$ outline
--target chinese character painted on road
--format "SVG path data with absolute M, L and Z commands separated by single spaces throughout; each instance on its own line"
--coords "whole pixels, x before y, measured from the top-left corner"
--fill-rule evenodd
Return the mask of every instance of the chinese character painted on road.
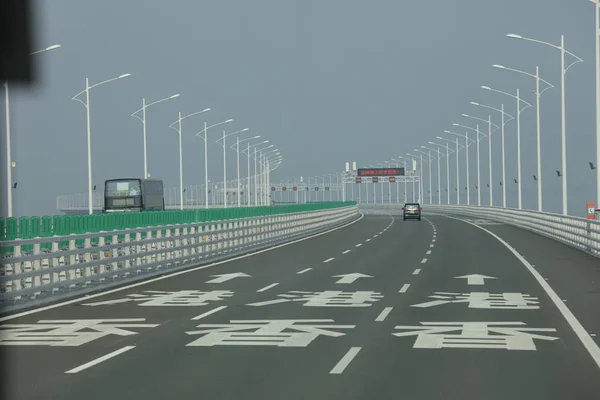
M 69 320 L 41 320 L 34 324 L 10 324 L 0 325 L 0 345 L 73 346 L 79 346 L 109 335 L 126 336 L 136 335 L 138 333 L 124 328 L 152 328 L 160 324 L 143 324 L 144 318 L 135 319 L 91 319 Z
M 352 329 L 356 325 L 336 325 L 323 323 L 334 323 L 333 319 L 312 319 L 286 320 L 231 320 L 229 324 L 204 324 L 196 326 L 201 330 L 185 332 L 189 335 L 204 335 L 204 336 L 186 345 L 189 346 L 241 345 L 250 346 L 302 347 L 308 345 L 320 335 L 332 337 L 344 337 L 345 333 L 337 332 L 329 329 Z
M 517 293 L 505 293 L 493 294 L 485 292 L 459 293 L 437 292 L 429 298 L 439 299 L 413 305 L 411 307 L 417 307 L 424 308 L 453 303 L 468 303 L 468 308 L 487 309 L 519 309 L 528 310 L 540 308 L 538 298 L 527 294 Z
M 234 292 L 223 290 L 218 290 L 206 292 L 195 290 L 182 290 L 173 292 L 165 291 L 145 291 L 144 294 L 130 294 L 125 298 L 82 304 L 86 306 L 91 306 L 110 305 L 129 302 L 139 302 L 138 306 L 203 306 L 215 301 L 224 300 L 224 298 L 233 296 Z
M 405 332 L 393 333 L 396 337 L 418 336 L 412 348 L 429 349 L 454 348 L 476 348 L 536 351 L 534 339 L 552 341 L 557 340 L 557 337 L 541 335 L 532 332 L 557 332 L 552 328 L 525 328 L 526 324 L 522 322 L 421 322 L 421 326 L 396 326 L 395 330 L 413 330 Z
M 371 291 L 358 291 L 354 292 L 334 291 L 313 292 L 297 291 L 290 291 L 289 294 L 281 294 L 277 296 L 283 299 L 278 299 L 247 304 L 250 306 L 263 306 L 281 303 L 292 302 L 304 302 L 303 306 L 310 307 L 370 307 L 372 303 L 380 300 L 384 296 L 379 293 Z

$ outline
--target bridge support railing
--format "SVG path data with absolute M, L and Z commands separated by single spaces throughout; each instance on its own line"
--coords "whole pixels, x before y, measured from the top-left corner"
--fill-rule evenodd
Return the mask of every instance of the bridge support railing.
M 98 291 L 161 274 L 249 253 L 327 230 L 347 223 L 359 217 L 358 207 L 353 204 L 340 207 L 294 213 L 267 215 L 249 218 L 147 227 L 142 228 L 9 241 L 4 241 L 1 245 L 13 247 L 13 253 L 3 255 L 0 271 L 0 308 L 10 312 L 20 309 L 39 306 L 54 301 Z

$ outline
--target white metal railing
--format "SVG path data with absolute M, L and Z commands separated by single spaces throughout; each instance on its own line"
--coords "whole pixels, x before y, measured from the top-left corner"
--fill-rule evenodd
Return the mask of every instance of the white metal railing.
M 600 221 L 580 217 L 566 216 L 559 214 L 509 208 L 475 206 L 443 205 L 423 205 L 424 213 L 435 212 L 442 214 L 468 216 L 495 221 L 514 226 L 540 234 L 600 257 Z
M 149 227 L 128 230 L 10 241 L 2 242 L 3 247 L 14 247 L 13 252 L 2 260 L 0 267 L 0 307 L 11 310 L 42 303 L 95 290 L 103 290 L 126 281 L 135 280 L 205 262 L 211 262 L 268 247 L 344 224 L 357 218 L 359 214 L 357 206 L 344 207 L 306 212 L 265 216 L 251 218 L 180 225 Z
M 443 205 L 423 205 L 424 214 L 431 212 L 450 215 L 467 216 L 495 221 L 514 226 L 537 233 L 587 252 L 600 258 L 600 221 L 580 217 L 566 216 L 559 214 L 541 212 L 530 210 L 522 210 L 510 208 L 475 206 Z M 371 204 L 366 206 L 361 204 L 361 209 L 376 212 L 383 210 L 387 212 L 402 213 L 401 205 Z

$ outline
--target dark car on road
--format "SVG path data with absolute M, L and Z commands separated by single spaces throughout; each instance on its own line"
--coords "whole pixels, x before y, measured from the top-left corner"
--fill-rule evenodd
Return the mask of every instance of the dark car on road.
M 406 203 L 403 208 L 403 220 L 410 219 L 416 219 L 421 220 L 421 208 L 419 203 Z

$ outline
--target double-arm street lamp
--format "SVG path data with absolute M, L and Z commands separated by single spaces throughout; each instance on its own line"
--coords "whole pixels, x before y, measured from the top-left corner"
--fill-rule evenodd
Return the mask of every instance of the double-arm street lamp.
M 456 175 L 457 173 L 456 179 L 457 205 L 461 204 L 460 203 L 460 194 L 459 161 L 459 157 L 458 153 L 460 149 L 461 148 L 465 149 L 466 152 L 466 147 L 459 143 L 459 141 L 457 137 L 455 141 L 439 136 L 435 137 L 440 140 L 443 140 L 451 143 L 455 143 L 456 145 L 456 164 L 457 162 L 456 169 Z
M 142 122 L 143 132 L 143 155 L 144 179 L 148 178 L 147 157 L 147 146 L 146 123 L 146 108 L 159 103 L 169 100 L 177 98 L 181 95 L 179 94 L 175 94 L 168 97 L 146 104 L 146 100 L 144 97 L 142 100 L 142 108 L 138 109 L 138 110 L 131 114 L 131 116 L 138 119 Z M 141 117 L 137 114 L 141 112 Z
M 537 154 L 538 158 L 537 160 L 538 200 L 538 211 L 542 212 L 542 183 L 541 160 L 541 134 L 540 111 L 540 96 L 547 90 L 554 87 L 554 86 L 544 79 L 540 78 L 539 71 L 539 66 L 536 66 L 536 73 L 533 74 L 501 65 L 493 65 L 494 68 L 502 69 L 515 72 L 534 78 L 536 82 L 536 88 L 535 92 L 536 96 L 536 115 L 537 137 Z M 548 85 L 544 90 L 540 91 L 540 81 Z
M 182 120 L 186 119 L 186 118 L 207 112 L 211 110 L 211 108 L 206 108 L 204 110 L 192 113 L 182 117 L 182 113 L 180 111 L 178 114 L 178 119 L 168 127 L 175 130 L 178 132 L 179 156 L 179 175 L 180 197 L 180 210 L 183 210 L 183 195 L 184 191 L 183 184 L 183 165 L 182 158 L 183 154 L 182 149 Z M 177 125 L 177 127 L 174 126 Z
M 205 208 L 208 208 L 208 196 L 209 192 L 208 177 L 208 149 L 207 151 L 208 145 L 207 139 L 208 133 L 208 129 L 221 125 L 232 122 L 234 119 L 230 119 L 208 126 L 205 120 L 204 124 L 204 129 L 196 134 L 196 136 L 200 136 L 204 141 L 204 156 L 205 166 L 204 170 L 205 174 Z
M 486 120 L 482 118 L 463 113 L 461 116 L 467 118 L 479 121 L 484 122 L 488 125 L 488 135 L 487 133 L 488 141 L 488 160 L 489 178 L 489 182 L 488 186 L 489 190 L 489 203 L 490 207 L 493 206 L 493 179 L 492 148 L 492 133 L 500 128 L 499 126 L 492 123 L 491 120 L 491 115 L 488 115 L 488 119 Z M 492 131 L 492 126 L 495 128 Z M 459 125 L 463 127 L 465 126 Z
M 88 172 L 88 213 L 92 215 L 93 211 L 92 193 L 93 189 L 92 182 L 92 171 L 91 148 L 91 133 L 90 110 L 90 104 L 89 93 L 91 89 L 101 85 L 131 76 L 131 74 L 127 73 L 114 78 L 103 81 L 90 86 L 89 82 L 89 78 L 86 78 L 86 85 L 84 90 L 72 97 L 72 99 L 80 102 L 84 105 L 86 109 L 87 131 L 87 150 Z M 85 102 L 77 97 L 85 93 Z
M 556 45 L 549 43 L 515 34 L 508 34 L 507 37 L 537 43 L 554 48 L 560 51 L 561 81 L 561 149 L 562 197 L 562 209 L 563 215 L 567 215 L 568 211 L 568 200 L 567 177 L 566 150 L 566 111 L 565 88 L 565 78 L 567 70 L 572 66 L 583 61 L 582 59 L 565 49 L 564 40 L 564 35 L 561 35 L 560 45 Z M 575 61 L 565 67 L 565 55 L 567 54 L 575 58 Z
M 230 148 L 236 150 L 237 166 L 237 206 L 241 208 L 241 186 L 240 181 L 241 183 L 240 176 L 240 143 L 248 142 L 248 146 L 250 141 L 257 139 L 262 137 L 258 135 L 256 136 L 240 140 L 238 135 L 235 145 L 230 146 Z M 250 173 L 249 168 L 249 157 L 248 159 L 248 173 L 247 190 L 249 190 L 249 180 L 250 182 L 249 173 Z
M 472 143 L 470 142 L 476 143 L 476 141 L 468 137 L 468 130 L 463 134 L 456 133 L 448 130 L 445 130 L 444 132 L 455 136 L 465 138 L 465 144 L 466 178 L 466 185 L 467 205 L 470 205 L 470 172 L 469 155 L 468 146 Z M 478 170 L 478 178 L 479 176 L 479 152 L 478 155 L 478 162 L 477 166 Z
M 514 117 L 504 111 L 504 104 L 502 103 L 500 109 L 486 105 L 481 104 L 476 102 L 471 102 L 471 104 L 480 107 L 493 110 L 501 113 L 501 144 L 502 166 L 502 188 L 503 208 L 506 208 L 506 175 L 505 152 L 505 124 L 515 119 Z M 508 116 L 509 118 L 507 121 L 504 116 Z
M 437 147 L 438 149 L 438 155 L 439 153 L 439 148 L 441 147 L 445 147 L 446 149 L 446 173 L 447 189 L 446 187 L 447 195 L 447 203 L 449 206 L 450 202 L 450 177 L 449 160 L 449 156 L 450 152 L 454 153 L 454 151 L 449 149 L 449 145 L 447 142 L 445 145 L 430 141 L 428 143 Z
M 226 134 L 226 130 L 223 130 L 223 136 L 216 142 L 221 144 L 223 148 L 223 178 L 224 184 L 223 188 L 224 198 L 224 208 L 227 208 L 227 183 L 226 176 L 227 178 L 226 169 L 226 138 L 232 135 L 241 133 L 245 132 L 249 130 L 249 128 L 245 128 L 240 130 Z M 239 190 L 239 184 L 238 186 L 238 192 Z M 239 169 L 239 162 L 238 167 Z M 239 137 L 238 140 L 239 142 Z
M 481 86 L 481 88 L 490 91 L 508 96 L 513 98 L 517 100 L 517 177 L 518 199 L 518 208 L 522 210 L 522 196 L 521 173 L 521 138 L 520 119 L 520 115 L 522 111 L 529 107 L 532 107 L 532 105 L 521 98 L 519 89 L 516 90 L 516 95 L 511 94 L 506 92 L 494 89 L 487 86 Z M 522 109 L 520 104 L 522 101 L 525 105 Z
M 433 149 L 429 147 L 425 146 L 420 147 L 429 151 L 428 155 L 430 155 L 432 150 L 437 153 L 436 161 L 437 165 L 437 182 L 438 200 L 438 204 L 441 204 L 441 181 L 440 166 L 441 154 L 439 148 Z M 430 194 L 431 192 L 431 184 L 430 186 Z M 431 183 L 431 178 L 430 181 Z M 431 202 L 431 197 L 430 200 Z

